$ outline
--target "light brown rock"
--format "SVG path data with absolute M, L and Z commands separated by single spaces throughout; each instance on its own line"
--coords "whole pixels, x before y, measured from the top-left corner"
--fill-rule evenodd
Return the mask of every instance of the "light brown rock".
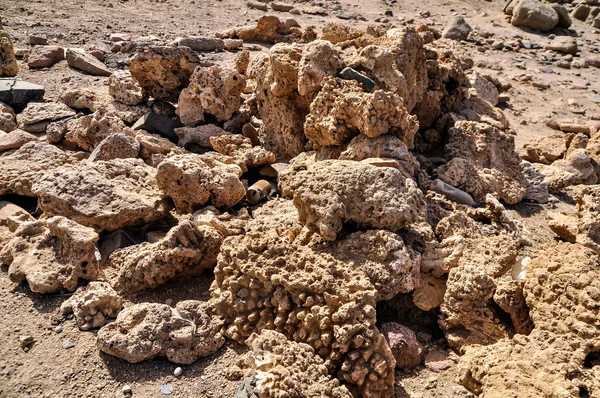
M 38 137 L 19 129 L 17 129 L 12 131 L 7 134 L 0 136 L 0 152 L 12 149 L 17 149 L 29 142 L 38 140 Z
M 81 49 L 69 48 L 66 51 L 66 60 L 71 67 L 95 76 L 110 76 L 112 72 L 104 63 L 100 61 L 92 55 L 87 53 Z
M 216 137 L 229 134 L 231 134 L 214 124 L 208 124 L 195 127 L 186 127 L 176 128 L 175 132 L 179 138 L 178 146 L 183 147 L 191 144 L 195 144 L 205 148 L 212 148 L 212 145 L 210 141 L 211 137 Z
M 64 217 L 50 217 L 52 218 L 22 223 L 14 233 L 14 238 L 0 251 L 0 259 L 3 265 L 9 265 L 8 274 L 10 279 L 17 284 L 26 281 L 33 292 L 40 293 L 48 293 L 57 291 L 64 288 L 72 291 L 76 288 L 80 278 L 92 280 L 97 277 L 99 270 L 95 245 L 98 239 L 98 234 L 92 229 L 78 224 Z
M 17 122 L 20 128 L 22 128 L 30 125 L 34 125 L 41 122 L 54 121 L 74 116 L 76 114 L 74 110 L 62 103 L 57 103 L 53 102 L 47 103 L 42 103 L 31 102 L 27 106 L 21 113 L 17 115 Z
M 8 133 L 17 128 L 16 120 L 16 116 L 14 110 L 9 106 L 1 102 L 0 103 L 0 130 L 4 131 L 4 132 Z
M 43 68 L 51 66 L 57 62 L 65 59 L 65 49 L 61 47 L 52 45 L 35 45 L 32 49 L 27 60 L 27 64 L 29 68 Z
M 84 331 L 104 326 L 109 318 L 115 318 L 122 307 L 122 300 L 107 282 L 90 282 L 87 286 L 78 288 L 75 294 L 61 304 L 59 312 L 63 315 L 73 314 L 76 320 L 78 328 Z
M 98 144 L 90 155 L 88 159 L 89 162 L 93 162 L 103 160 L 110 160 L 120 158 L 133 158 L 137 157 L 140 151 L 140 144 L 135 139 L 128 135 L 121 133 L 115 133 L 108 136 Z
M 233 157 L 235 164 L 239 165 L 243 172 L 247 172 L 249 169 L 275 163 L 276 159 L 274 154 L 259 146 L 252 146 L 251 139 L 238 134 L 230 134 L 226 135 L 215 136 L 210 138 L 211 145 L 216 151 L 224 155 Z
M 111 74 L 108 81 L 109 93 L 117 101 L 127 105 L 137 105 L 147 100 L 147 97 L 137 81 L 133 78 L 128 70 L 117 70 Z

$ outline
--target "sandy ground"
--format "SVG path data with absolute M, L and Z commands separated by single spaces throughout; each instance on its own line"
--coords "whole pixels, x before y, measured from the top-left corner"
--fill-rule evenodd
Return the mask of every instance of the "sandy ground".
M 95 345 L 95 332 L 79 332 L 73 320 L 64 321 L 58 315 L 58 309 L 69 294 L 38 295 L 30 292 L 26 286 L 13 286 L 2 269 L 0 279 L 0 397 L 120 397 L 123 385 L 131 386 L 135 397 L 161 397 L 160 386 L 171 382 L 174 397 L 231 397 L 242 377 L 234 364 L 247 349 L 230 342 L 213 355 L 183 368 L 183 375 L 177 378 L 172 375 L 176 365 L 160 358 L 134 365 L 100 353 Z M 0 11 L 6 28 L 18 48 L 28 47 L 29 34 L 47 33 L 52 44 L 90 48 L 105 46 L 110 33 L 124 32 L 137 36 L 155 35 L 168 40 L 185 35 L 204 35 L 235 26 L 253 24 L 265 12 L 248 9 L 243 1 L 227 0 L 117 1 L 97 0 L 0 0 Z M 587 119 L 600 117 L 600 106 L 590 100 L 600 92 L 600 69 L 560 69 L 552 66 L 553 73 L 544 73 L 539 69 L 546 66 L 537 61 L 540 50 L 479 52 L 476 43 L 470 41 L 463 46 L 475 58 L 476 70 L 510 82 L 514 87 L 509 93 L 511 98 L 505 110 L 516 133 L 517 146 L 521 146 L 533 137 L 553 134 L 545 124 L 547 118 Z M 319 29 L 331 20 L 364 28 L 378 18 L 388 18 L 391 23 L 400 26 L 411 20 L 416 24 L 429 24 L 441 30 L 449 19 L 457 15 L 465 16 L 475 31 L 508 42 L 521 38 L 544 46 L 548 41 L 546 35 L 518 29 L 508 24 L 502 12 L 503 1 L 407 0 L 388 7 L 383 0 L 359 1 L 355 0 L 325 1 L 319 2 L 329 9 L 328 15 L 294 15 L 274 12 L 282 18 L 294 18 L 303 26 L 314 25 Z M 409 372 L 397 371 L 395 397 L 449 397 L 470 396 L 454 382 L 456 368 L 452 366 L 447 370 L 438 374 L 421 367 Z M 85 87 L 106 85 L 106 79 L 85 75 L 68 67 L 64 61 L 48 69 L 29 71 L 21 61 L 19 77 L 44 85 L 47 90 L 46 99 L 54 98 L 66 84 Z M 198 278 L 175 280 L 156 290 L 139 297 L 135 301 L 174 302 L 186 299 L 208 300 L 208 288 L 214 276 L 208 273 Z M 536 244 L 553 238 L 542 215 L 547 208 L 557 207 L 568 211 L 572 206 L 567 199 L 546 206 L 520 205 L 512 210 L 532 232 L 531 241 Z M 582 46 L 581 57 L 600 51 L 599 34 L 579 21 L 574 21 L 573 29 L 579 33 Z M 231 52 L 203 55 L 216 62 L 226 62 L 234 56 Z M 343 21 L 336 16 L 347 11 L 359 13 L 365 20 Z M 19 339 L 30 335 L 36 340 L 28 352 L 21 349 Z M 548 89 L 541 91 L 530 84 L 532 80 L 550 85 Z M 445 349 L 443 341 L 435 341 L 433 345 Z M 67 341 L 73 344 L 74 348 L 62 348 Z M 395 16 L 383 16 L 389 8 Z M 63 332 L 54 331 L 60 322 Z M 530 75 L 530 82 L 518 81 Z M 553 33 L 568 35 L 568 30 Z M 301 10 L 307 3 L 297 3 Z

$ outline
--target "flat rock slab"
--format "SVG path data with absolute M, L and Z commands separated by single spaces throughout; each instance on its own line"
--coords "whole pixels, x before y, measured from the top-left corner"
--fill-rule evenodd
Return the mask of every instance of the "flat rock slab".
M 85 72 L 91 75 L 100 76 L 110 76 L 113 72 L 105 66 L 106 65 L 90 54 L 85 53 L 83 50 L 69 48 L 66 52 L 66 58 L 69 65 L 74 68 Z
M 23 111 L 23 112 L 17 115 L 17 121 L 19 126 L 30 125 L 45 121 L 53 121 L 75 116 L 76 112 L 65 104 L 52 102 L 48 103 L 30 103 Z
M 24 109 L 29 102 L 37 102 L 42 101 L 45 93 L 45 90 L 43 86 L 21 80 L 17 78 L 0 78 L 0 101 L 10 106 L 18 111 Z
M 135 130 L 143 129 L 151 133 L 157 134 L 170 139 L 177 139 L 178 137 L 174 130 L 177 128 L 183 127 L 183 125 L 178 118 L 172 118 L 164 115 L 160 115 L 154 112 L 149 112 L 138 120 L 132 127 Z

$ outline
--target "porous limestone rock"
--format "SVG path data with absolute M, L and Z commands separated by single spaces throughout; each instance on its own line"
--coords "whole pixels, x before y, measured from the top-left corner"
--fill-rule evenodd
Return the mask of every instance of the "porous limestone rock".
M 89 283 L 86 287 L 81 287 L 67 300 L 62 303 L 60 309 L 61 315 L 67 315 L 72 313 L 75 317 L 79 329 L 84 331 L 104 326 L 109 318 L 115 318 L 122 307 L 123 303 L 120 297 L 111 287 L 107 282 L 94 281 Z
M 361 134 L 352 139 L 344 151 L 340 155 L 339 160 L 352 160 L 359 161 L 371 158 L 388 158 L 398 160 L 402 173 L 408 178 L 413 178 L 416 170 L 419 168 L 419 164 L 415 157 L 410 153 L 406 145 L 400 138 L 390 135 L 384 135 L 373 138 L 371 138 Z
M 445 182 L 470 194 L 477 201 L 481 202 L 485 200 L 485 196 L 490 193 L 509 204 L 518 203 L 526 196 L 526 184 L 523 176 L 519 158 L 515 151 L 514 137 L 503 132 L 487 124 L 465 121 L 459 121 L 449 131 L 449 138 L 446 147 L 446 155 L 453 160 L 438 169 L 438 177 Z
M 409 114 L 403 104 L 402 98 L 392 93 L 381 90 L 377 90 L 372 93 L 365 93 L 357 81 L 348 81 L 327 76 L 323 81 L 321 90 L 310 106 L 310 112 L 306 118 L 304 130 L 306 136 L 316 149 L 322 146 L 339 146 L 345 144 L 353 137 L 361 133 L 372 138 L 388 133 L 398 136 L 409 148 L 413 148 L 414 136 L 418 129 L 418 123 L 415 116 Z
M 283 334 L 270 330 L 264 330 L 259 334 L 254 334 L 248 339 L 248 344 L 252 349 L 252 366 L 255 370 L 256 386 L 259 396 L 278 397 L 283 396 L 321 398 L 352 398 L 352 395 L 345 386 L 340 386 L 340 381 L 328 375 L 328 370 L 321 359 L 310 345 L 289 340 Z
M 425 353 L 423 347 L 419 342 L 415 333 L 407 327 L 393 322 L 389 322 L 381 325 L 380 329 L 382 334 L 384 335 L 395 357 L 397 368 L 412 368 L 419 365 L 423 360 Z
M 69 142 L 86 151 L 91 152 L 95 149 L 97 145 L 111 135 L 127 133 L 132 136 L 133 134 L 119 117 L 105 109 L 100 109 L 92 114 L 69 120 L 66 127 L 67 132 L 64 137 L 65 141 Z
M 198 66 L 190 78 L 189 86 L 181 91 L 178 102 L 177 114 L 185 126 L 192 126 L 203 121 L 205 113 L 215 116 L 219 121 L 226 121 L 239 109 L 242 101 L 240 96 L 246 85 L 245 78 L 233 69 L 216 66 L 206 67 Z
M 515 280 L 513 276 L 507 275 L 496 280 L 496 289 L 493 298 L 494 302 L 504 311 L 509 314 L 516 333 L 525 335 L 529 335 L 534 328 L 534 324 L 530 317 L 530 312 L 525 300 L 523 292 L 524 281 L 520 279 Z
M 195 127 L 182 127 L 174 129 L 179 139 L 178 144 L 181 148 L 191 144 L 195 144 L 205 148 L 212 148 L 211 137 L 216 137 L 229 134 L 231 134 L 214 124 L 208 124 Z
M 7 33 L 3 29 L 2 23 L 0 20 L 0 77 L 12 77 L 17 75 L 18 71 L 18 66 L 14 51 L 13 45 L 11 40 Z
M 317 235 L 306 235 L 298 221 L 298 214 L 288 200 L 275 200 L 267 203 L 253 213 L 254 219 L 246 225 L 246 234 L 227 238 L 222 245 L 215 273 L 216 280 L 211 287 L 212 304 L 218 314 L 225 318 L 225 336 L 243 344 L 251 334 L 267 329 L 276 331 L 297 342 L 309 344 L 324 361 L 330 374 L 335 372 L 338 379 L 357 395 L 367 397 L 384 397 L 392 393 L 395 361 L 387 342 L 377 329 L 375 307 L 377 300 L 389 299 L 400 291 L 408 292 L 414 287 L 418 273 L 418 260 L 398 235 L 388 231 L 357 232 L 335 242 L 326 242 Z
M 18 149 L 25 144 L 32 141 L 37 141 L 38 137 L 20 129 L 16 129 L 4 135 L 0 135 L 0 152 L 13 149 Z
M 298 93 L 312 101 L 320 90 L 323 79 L 328 76 L 336 76 L 339 71 L 343 68 L 344 64 L 341 55 L 341 50 L 332 45 L 329 41 L 317 40 L 308 44 L 304 49 L 298 67 Z
M 292 28 L 274 15 L 266 15 L 259 18 L 256 26 L 246 27 L 238 27 L 219 33 L 217 36 L 221 38 L 226 38 L 241 39 L 245 42 L 250 42 L 254 41 L 270 43 L 288 42 L 297 41 L 302 38 L 303 34 L 301 30 L 297 28 Z
M 536 138 L 526 143 L 523 147 L 519 154 L 522 159 L 534 163 L 551 164 L 566 154 L 569 143 L 573 137 L 569 134 L 556 134 L 549 136 Z
M 345 42 L 356 39 L 364 35 L 365 32 L 347 25 L 333 22 L 328 22 L 325 26 L 322 31 L 321 39 L 328 41 L 334 44 Z
M 600 256 L 600 186 L 597 185 L 593 186 L 588 186 L 578 187 L 574 195 L 577 202 L 577 226 L 578 224 L 577 242 L 589 248 L 595 250 Z
M 204 270 L 215 266 L 223 235 L 215 229 L 208 226 L 196 226 L 191 220 L 185 220 L 170 230 L 164 238 L 154 243 L 145 242 L 116 250 L 110 255 L 108 265 L 103 271 L 113 288 L 119 292 L 128 294 L 135 293 L 154 288 L 183 273 L 190 275 L 199 275 Z
M 76 165 L 55 168 L 36 180 L 32 188 L 34 195 L 39 197 L 39 205 L 46 215 L 62 215 L 98 231 L 107 230 L 112 231 L 123 227 L 152 222 L 163 217 L 169 210 L 168 204 L 162 198 L 156 183 L 156 170 L 143 163 L 141 159 L 114 159 L 109 161 L 83 162 Z
M 33 141 L 23 145 L 18 150 L 11 154 L 2 158 L 0 162 L 0 195 L 12 193 L 27 196 L 36 196 L 31 189 L 33 184 L 43 178 L 45 174 L 63 165 L 77 163 L 78 160 L 74 157 L 54 146 L 43 142 Z
M 169 361 L 181 364 L 190 364 L 201 357 L 207 356 L 217 351 L 224 343 L 224 339 L 220 332 L 222 324 L 219 318 L 213 315 L 212 310 L 206 303 L 193 300 L 180 301 L 174 308 L 165 304 L 153 303 L 146 303 L 136 304 L 121 311 L 115 321 L 98 330 L 97 345 L 102 352 L 121 358 L 131 363 L 135 363 L 159 356 L 165 356 Z
M 548 203 L 549 193 L 548 184 L 546 181 L 546 176 L 536 167 L 528 161 L 523 160 L 521 164 L 523 176 L 526 183 L 526 194 L 524 198 L 542 204 Z
M 190 48 L 181 46 L 155 46 L 151 45 L 140 48 L 127 62 L 127 66 L 131 74 L 137 81 L 143 90 L 149 95 L 159 100 L 176 101 L 182 89 L 188 86 L 189 80 L 196 67 L 200 62 L 199 58 Z
M 14 111 L 11 107 L 7 105 L 0 101 L 0 130 L 8 133 L 17 128 L 16 120 L 16 116 Z
M 279 177 L 280 191 L 286 198 L 293 198 L 294 204 L 298 209 L 301 223 L 328 240 L 335 240 L 345 222 L 351 221 L 374 228 L 386 228 L 396 231 L 408 224 L 425 220 L 426 206 L 424 196 L 414 181 L 403 176 L 402 172 L 395 168 L 374 166 L 367 163 L 345 160 L 329 160 L 312 163 L 299 159 Z
M 143 90 L 128 70 L 117 70 L 110 75 L 108 82 L 109 94 L 116 99 L 115 100 L 127 105 L 137 105 L 145 101 L 147 98 Z
M 239 178 L 242 174 L 241 168 L 233 163 L 233 159 L 222 155 L 216 156 L 209 154 L 200 155 L 192 154 L 186 154 L 169 157 L 159 164 L 156 175 L 156 179 L 163 196 L 173 199 L 177 210 L 183 213 L 188 213 L 192 212 L 208 202 L 219 208 L 228 208 L 238 203 L 245 195 L 245 189 Z
M 550 193 L 560 193 L 563 189 L 572 185 L 587 184 L 596 184 L 599 178 L 596 172 L 593 161 L 586 149 L 575 149 L 567 156 L 554 162 L 550 166 L 544 165 L 539 166 L 541 170 L 546 176 L 546 180 Z
M 470 82 L 473 89 L 478 97 L 488 101 L 491 105 L 496 106 L 499 100 L 499 92 L 497 87 L 489 80 L 483 76 L 478 72 L 473 72 L 470 76 Z
M 268 54 L 260 54 L 251 61 L 248 70 L 248 76 L 256 81 L 257 85 L 255 89 L 258 115 L 262 119 L 263 123 L 258 132 L 260 144 L 267 150 L 275 154 L 279 161 L 285 162 L 298 155 L 304 151 L 306 138 L 304 134 L 303 125 L 309 106 L 309 102 L 298 93 L 298 73 L 299 65 L 302 55 L 302 49 L 297 45 L 285 44 L 281 43 L 274 46 L 270 49 Z
M 95 245 L 98 240 L 98 234 L 92 229 L 78 224 L 64 217 L 57 216 L 46 219 L 21 223 L 14 233 L 14 238 L 0 251 L 0 263 L 9 266 L 8 275 L 13 282 L 18 283 L 26 281 L 33 292 L 40 293 L 48 293 L 57 291 L 63 288 L 74 291 L 80 278 L 91 280 L 95 279 L 99 272 L 97 252 Z
M 229 156 L 233 158 L 235 163 L 240 166 L 243 172 L 247 172 L 249 168 L 254 168 L 265 165 L 275 163 L 276 159 L 274 154 L 266 150 L 260 146 L 253 147 L 250 139 L 238 134 L 229 134 L 227 135 L 215 136 L 210 138 L 211 145 L 215 150 L 223 155 Z
M 91 162 L 103 160 L 110 160 L 120 158 L 133 158 L 137 157 L 140 151 L 140 144 L 135 139 L 128 135 L 121 133 L 115 133 L 108 136 L 98 144 L 90 155 L 88 159 Z

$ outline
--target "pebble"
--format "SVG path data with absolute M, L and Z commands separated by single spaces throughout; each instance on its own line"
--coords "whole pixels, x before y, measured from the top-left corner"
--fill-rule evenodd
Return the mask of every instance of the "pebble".
M 75 345 L 71 342 L 67 340 L 66 339 L 63 343 L 63 348 L 65 349 L 69 349 L 75 347 Z
M 177 367 L 176 369 L 175 367 L 174 373 L 173 371 L 174 376 L 178 377 L 182 375 L 183 371 L 181 367 Z
M 167 384 L 163 384 L 160 389 L 160 392 L 164 395 L 169 395 L 173 392 L 173 388 L 172 384 L 168 383 Z
M 173 300 L 169 298 L 170 299 L 165 300 L 165 304 L 171 306 L 172 306 L 173 302 Z
M 128 385 L 124 385 L 122 388 L 122 393 L 127 396 L 132 395 L 132 388 Z
M 592 98 L 591 96 L 591 101 L 595 103 L 600 103 L 600 96 L 593 96 Z
M 62 325 L 58 325 L 57 327 L 56 325 L 55 332 L 57 333 L 61 333 L 63 330 Z

